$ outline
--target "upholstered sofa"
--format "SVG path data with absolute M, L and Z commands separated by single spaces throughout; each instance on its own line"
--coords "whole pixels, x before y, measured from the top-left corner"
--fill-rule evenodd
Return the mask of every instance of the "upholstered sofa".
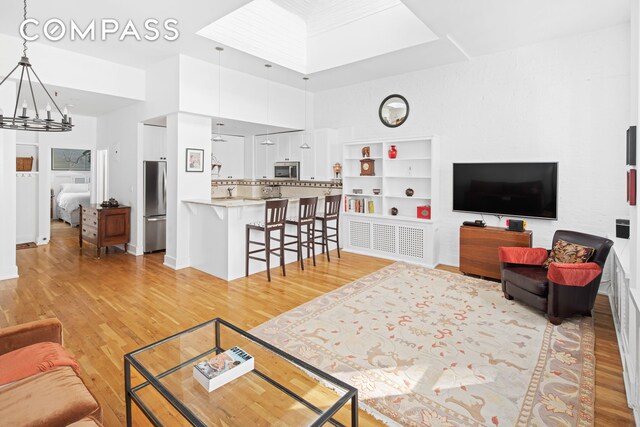
M 102 410 L 96 399 L 87 388 L 78 374 L 77 362 L 55 344 L 62 345 L 62 324 L 56 319 L 47 319 L 11 327 L 0 329 L 0 377 L 5 377 L 0 386 L 0 424 L 14 427 L 23 426 L 70 426 L 79 427 L 100 426 L 102 422 Z M 34 347 L 46 349 L 39 354 L 45 354 L 44 361 L 39 362 L 28 360 L 34 352 L 29 350 Z M 5 383 L 7 377 L 25 375 L 33 370 L 37 371 L 23 378 Z M 60 359 L 70 360 L 76 367 L 66 366 Z M 55 355 L 48 349 L 54 347 L 59 349 Z

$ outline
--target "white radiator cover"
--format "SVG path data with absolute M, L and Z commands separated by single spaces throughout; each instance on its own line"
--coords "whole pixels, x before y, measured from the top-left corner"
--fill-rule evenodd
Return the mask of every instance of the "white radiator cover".
M 419 222 L 393 218 L 370 217 L 360 214 L 343 214 L 342 225 L 346 231 L 343 243 L 346 251 L 395 260 L 406 261 L 423 265 L 433 268 L 438 264 L 438 227 L 436 223 L 429 221 Z

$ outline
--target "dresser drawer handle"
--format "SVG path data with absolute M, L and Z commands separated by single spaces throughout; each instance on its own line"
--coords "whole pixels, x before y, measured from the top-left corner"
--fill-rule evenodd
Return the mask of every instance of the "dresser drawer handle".
M 93 233 L 93 236 L 96 237 L 96 233 Z
M 95 225 L 97 225 L 97 222 L 95 221 L 92 223 Z
M 88 231 L 84 228 L 82 229 L 83 233 L 86 233 Z

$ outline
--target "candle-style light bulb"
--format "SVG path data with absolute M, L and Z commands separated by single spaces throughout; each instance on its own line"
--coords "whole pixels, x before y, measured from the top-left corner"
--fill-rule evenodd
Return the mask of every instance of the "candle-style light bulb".
M 48 103 L 47 102 L 46 110 L 47 120 L 51 120 L 51 111 L 52 109 L 50 104 Z
M 68 110 L 66 106 L 63 110 L 63 122 L 65 123 L 67 122 L 68 114 Z
M 22 106 L 22 115 L 23 117 L 27 117 L 27 109 L 28 105 L 26 100 L 24 100 Z

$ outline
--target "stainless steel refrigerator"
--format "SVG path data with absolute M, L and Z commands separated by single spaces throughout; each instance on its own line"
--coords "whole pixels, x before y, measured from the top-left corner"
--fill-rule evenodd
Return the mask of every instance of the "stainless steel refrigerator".
M 144 252 L 147 253 L 166 249 L 166 200 L 167 166 L 165 161 L 144 161 Z

